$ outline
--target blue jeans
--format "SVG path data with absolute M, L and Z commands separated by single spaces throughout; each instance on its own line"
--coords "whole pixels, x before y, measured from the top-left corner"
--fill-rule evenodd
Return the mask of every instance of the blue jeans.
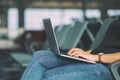
M 78 61 L 74 60 L 61 57 L 58 56 L 54 53 L 50 51 L 38 51 L 36 52 L 35 52 L 31 61 L 28 65 L 23 74 L 21 80 L 113 80 L 113 79 L 108 69 L 105 65 L 98 63 L 94 64 L 83 62 Z

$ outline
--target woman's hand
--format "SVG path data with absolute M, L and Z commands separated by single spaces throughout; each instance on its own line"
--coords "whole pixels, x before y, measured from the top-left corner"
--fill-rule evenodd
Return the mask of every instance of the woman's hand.
M 70 56 L 74 57 L 81 58 L 92 61 L 96 62 L 97 60 L 98 62 L 98 55 L 96 55 L 90 54 L 90 51 L 85 51 L 81 49 L 77 48 L 73 48 L 69 50 L 67 54 Z

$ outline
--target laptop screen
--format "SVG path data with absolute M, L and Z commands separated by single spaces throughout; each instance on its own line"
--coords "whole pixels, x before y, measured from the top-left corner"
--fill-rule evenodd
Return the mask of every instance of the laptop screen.
M 47 19 L 43 19 L 43 23 L 45 28 L 46 33 L 49 44 L 51 51 L 52 51 L 59 54 L 59 48 L 56 36 L 53 28 L 51 22 L 50 18 L 45 18 Z

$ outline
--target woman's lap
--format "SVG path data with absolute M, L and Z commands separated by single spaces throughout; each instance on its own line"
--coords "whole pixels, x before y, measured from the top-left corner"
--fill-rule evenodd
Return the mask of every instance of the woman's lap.
M 63 79 L 60 80 L 67 80 L 64 78 L 70 77 L 71 77 L 72 80 L 75 79 L 77 80 L 77 78 L 71 75 L 75 75 L 82 80 L 83 77 L 87 78 L 83 80 L 89 80 L 89 78 L 93 78 L 97 77 L 99 78 L 94 80 L 99 80 L 103 78 L 107 78 L 106 79 L 107 80 L 113 80 L 108 78 L 111 77 L 110 73 L 108 69 L 105 65 L 97 63 L 95 64 L 87 63 L 74 60 L 68 59 L 61 57 L 58 56 L 52 52 L 48 51 L 39 51 L 34 53 L 32 61 L 31 61 L 26 70 L 24 74 L 25 77 L 27 74 L 29 78 L 29 75 L 33 77 L 35 76 L 33 75 L 34 76 L 30 75 L 36 73 L 35 78 L 30 80 L 35 80 L 36 78 L 36 80 L 43 78 L 42 76 L 43 76 L 45 72 L 45 75 L 47 80 L 55 80 L 57 78 L 62 77 Z M 55 78 L 55 76 L 56 74 L 58 77 Z M 39 76 L 38 76 L 36 72 L 38 72 Z M 98 77 L 98 76 L 102 76 L 103 77 Z M 54 77 L 55 79 L 53 79 L 53 75 Z M 29 74 L 27 73 L 28 71 L 29 73 Z M 30 79 L 25 79 L 28 80 Z M 90 79 L 93 80 L 95 79 Z M 33 65 L 34 63 L 34 67 Z M 102 79 L 104 80 L 106 80 L 104 79 Z M 37 78 L 38 77 L 40 78 Z

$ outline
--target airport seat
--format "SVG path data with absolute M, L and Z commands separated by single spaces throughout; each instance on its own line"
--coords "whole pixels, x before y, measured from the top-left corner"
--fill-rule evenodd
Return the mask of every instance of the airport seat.
M 93 43 L 96 36 L 96 35 L 100 29 L 102 24 L 102 21 L 100 20 L 96 20 L 98 21 L 88 21 L 88 23 L 87 27 L 82 36 L 78 45 L 78 47 L 82 48 L 84 50 L 88 50 L 91 44 Z
M 71 27 L 74 25 L 70 24 L 68 25 L 63 25 L 61 29 L 61 30 L 58 31 L 58 29 L 56 33 L 55 32 L 56 36 L 59 46 L 60 44 L 61 46 L 61 44 L 64 40 L 66 38 L 67 34 L 71 29 Z
M 118 61 L 117 61 L 109 65 L 109 68 L 115 80 L 120 80 L 120 60 Z
M 103 21 L 101 20 L 97 20 L 95 21 L 88 21 L 88 27 L 87 25 L 88 30 L 92 33 L 93 37 L 96 37 L 97 32 L 98 32 L 101 27 L 101 26 L 103 23 Z
M 91 44 L 89 49 L 93 49 L 97 47 L 98 47 L 99 43 L 100 44 L 104 37 L 107 31 L 107 30 L 112 22 L 116 20 L 118 18 L 112 19 L 114 18 L 109 18 L 105 19 L 100 29 L 95 38 L 94 42 Z
M 59 46 L 63 48 L 68 49 L 75 47 L 77 47 L 78 44 L 80 39 L 83 34 L 83 33 L 85 30 L 87 26 L 87 23 L 89 22 L 75 22 L 75 25 L 72 27 L 70 29 L 66 34 L 66 36 L 65 34 L 62 40 L 60 44 L 59 42 Z

